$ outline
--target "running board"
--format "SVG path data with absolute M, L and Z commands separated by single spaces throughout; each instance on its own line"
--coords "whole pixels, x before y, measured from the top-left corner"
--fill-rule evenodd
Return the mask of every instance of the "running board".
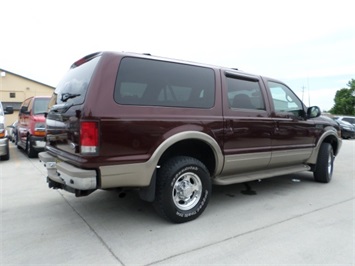
M 220 176 L 216 177 L 213 181 L 214 184 L 219 185 L 228 185 L 232 184 L 239 183 L 273 177 L 278 176 L 284 175 L 311 170 L 311 167 L 307 165 L 297 165 L 288 167 L 276 168 L 251 172 L 244 173 L 235 175 L 225 176 Z

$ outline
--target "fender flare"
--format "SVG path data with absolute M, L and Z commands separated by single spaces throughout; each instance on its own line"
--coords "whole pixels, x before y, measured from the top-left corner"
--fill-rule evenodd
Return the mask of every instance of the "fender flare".
M 218 175 L 222 171 L 224 163 L 224 157 L 222 152 L 216 140 L 207 134 L 202 132 L 196 131 L 185 131 L 173 135 L 162 142 L 159 146 L 154 152 L 151 157 L 148 161 L 149 165 L 153 166 L 151 173 L 153 173 L 154 169 L 158 164 L 161 157 L 166 150 L 176 143 L 185 140 L 189 140 L 194 139 L 202 141 L 210 147 L 214 154 L 216 167 L 213 175 Z
M 342 144 L 342 140 L 338 137 L 338 134 L 335 128 L 331 127 L 327 127 L 326 126 L 325 131 L 320 137 L 315 147 L 314 148 L 310 157 L 307 161 L 306 163 L 309 164 L 316 164 L 320 148 L 321 144 L 325 141 L 325 139 L 331 136 L 332 138 L 333 136 L 337 143 L 337 150 L 334 150 L 334 155 L 336 156 L 338 153 L 340 149 Z

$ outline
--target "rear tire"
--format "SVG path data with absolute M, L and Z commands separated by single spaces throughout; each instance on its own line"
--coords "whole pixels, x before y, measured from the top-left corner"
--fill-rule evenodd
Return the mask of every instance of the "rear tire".
M 328 143 L 322 143 L 319 152 L 315 169 L 314 173 L 314 177 L 315 181 L 323 183 L 328 183 L 331 181 L 333 172 L 334 160 L 334 154 L 332 146 Z
M 165 218 L 175 223 L 184 223 L 196 219 L 205 209 L 209 201 L 212 189 L 210 175 L 205 165 L 195 158 L 184 156 L 178 156 L 169 160 L 163 164 L 157 173 L 157 185 L 156 196 L 154 206 L 158 213 Z

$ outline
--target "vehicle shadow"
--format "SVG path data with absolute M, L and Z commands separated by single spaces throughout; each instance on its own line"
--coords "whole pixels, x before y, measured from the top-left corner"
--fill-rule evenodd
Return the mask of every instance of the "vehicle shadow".
M 63 191 L 59 191 L 65 201 L 80 215 L 88 221 L 98 219 L 103 223 L 116 224 L 125 224 L 129 226 L 142 223 L 147 224 L 171 224 L 157 215 L 152 204 L 144 201 L 139 198 L 138 190 L 99 190 L 86 197 L 77 198 L 72 194 Z M 290 194 L 296 194 L 306 186 L 313 184 L 318 185 L 313 179 L 312 173 L 299 173 L 256 181 L 225 186 L 213 186 L 212 195 L 208 206 L 205 212 L 220 212 L 227 208 L 238 208 L 238 205 L 259 200 L 265 200 L 265 198 L 286 197 Z M 234 206 L 230 206 L 231 202 Z

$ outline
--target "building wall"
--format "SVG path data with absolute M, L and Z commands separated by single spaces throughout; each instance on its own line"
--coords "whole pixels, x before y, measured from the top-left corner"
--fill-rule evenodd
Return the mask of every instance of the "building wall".
M 3 104 L 4 108 L 7 106 L 13 106 L 14 110 L 14 114 L 6 115 L 6 126 L 12 124 L 16 120 L 17 120 L 19 108 L 22 102 L 26 99 L 32 96 L 51 96 L 54 90 L 54 87 L 38 82 L 5 70 L 0 69 L 0 100 Z

